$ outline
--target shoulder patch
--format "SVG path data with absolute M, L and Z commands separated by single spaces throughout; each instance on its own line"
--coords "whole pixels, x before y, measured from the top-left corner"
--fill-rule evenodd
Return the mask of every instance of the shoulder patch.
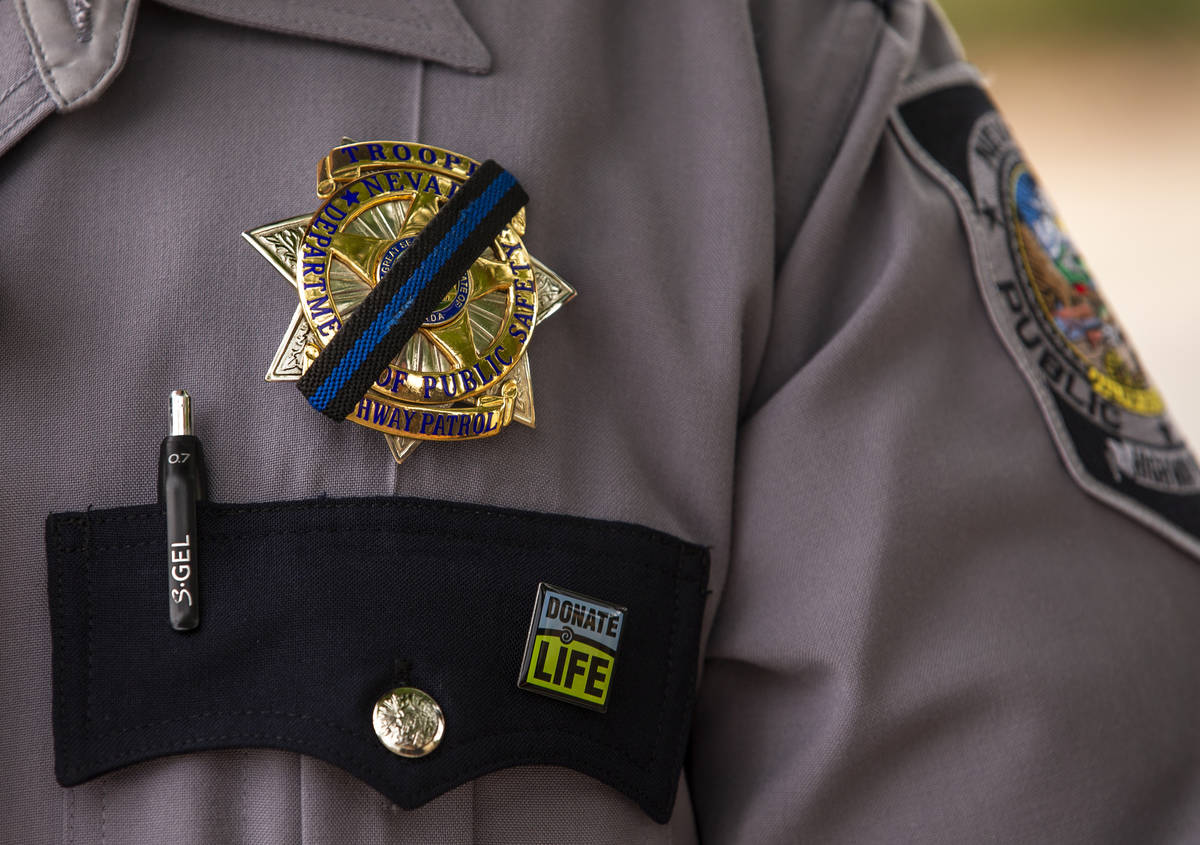
M 898 135 L 915 159 L 949 191 L 958 206 L 971 243 L 977 277 L 991 320 L 1033 391 L 1068 470 L 1086 491 L 1152 528 L 1195 555 L 1200 556 L 1200 467 L 1170 421 L 1165 405 L 1038 180 L 987 94 L 976 85 L 958 85 L 929 93 L 903 105 L 898 112 Z

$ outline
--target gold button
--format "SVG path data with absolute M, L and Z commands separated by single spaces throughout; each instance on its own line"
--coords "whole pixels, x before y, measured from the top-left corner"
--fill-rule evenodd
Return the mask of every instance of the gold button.
M 436 701 L 424 691 L 410 687 L 400 687 L 380 696 L 373 709 L 372 722 L 376 735 L 384 746 L 397 755 L 410 758 L 422 757 L 433 751 L 440 743 L 444 733 L 445 723 L 444 715 Z

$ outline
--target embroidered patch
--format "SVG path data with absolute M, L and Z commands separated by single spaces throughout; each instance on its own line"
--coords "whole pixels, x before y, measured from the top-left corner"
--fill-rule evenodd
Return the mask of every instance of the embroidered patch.
M 541 582 L 538 591 L 518 683 L 521 688 L 602 712 L 606 711 L 626 609 Z
M 1200 554 L 1200 467 L 1170 421 L 1163 402 L 1040 183 L 985 93 L 973 85 L 938 90 L 900 108 L 901 117 L 921 149 L 912 152 L 954 195 L 970 236 L 983 296 L 994 324 L 1035 394 L 1068 470 L 1087 491 L 1155 529 L 1194 554 Z

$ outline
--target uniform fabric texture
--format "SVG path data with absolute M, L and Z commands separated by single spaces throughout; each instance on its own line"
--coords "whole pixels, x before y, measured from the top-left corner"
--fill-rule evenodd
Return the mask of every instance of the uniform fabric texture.
M 893 0 L 887 15 L 872 0 L 663 0 L 622 4 L 476 0 L 235 3 L 142 3 L 125 67 L 94 105 L 45 117 L 0 159 L 0 319 L 6 344 L 0 363 L 0 693 L 0 841 L 82 843 L 696 843 L 999 843 L 1192 845 L 1200 839 L 1200 625 L 1200 565 L 1160 536 L 1084 493 L 1065 471 L 1030 389 L 990 323 L 957 207 L 897 136 L 897 109 L 912 93 L 979 81 L 932 7 L 921 0 Z M 308 754 L 261 748 L 196 751 L 134 763 L 66 789 L 54 780 L 51 638 L 44 532 L 46 515 L 152 501 L 165 398 L 174 387 L 190 390 L 217 500 L 246 502 L 338 496 L 426 498 L 644 525 L 710 549 L 695 716 L 671 822 L 660 826 L 628 795 L 570 767 L 527 764 L 483 774 L 409 812 L 346 771 Z M 378 433 L 321 419 L 292 387 L 262 381 L 298 296 L 237 234 L 317 207 L 314 167 L 342 137 L 409 139 L 504 163 L 530 192 L 525 245 L 579 291 L 529 347 L 538 426 L 467 444 L 425 444 L 397 469 Z M 32 69 L 27 53 L 2 50 L 3 91 Z M 24 38 L 10 3 L 0 0 L 0 44 Z M 429 589 L 441 602 L 458 584 L 439 577 Z M 154 623 L 166 620 L 154 564 Z M 293 620 L 313 637 L 321 617 Z M 492 70 L 475 72 L 481 44 Z

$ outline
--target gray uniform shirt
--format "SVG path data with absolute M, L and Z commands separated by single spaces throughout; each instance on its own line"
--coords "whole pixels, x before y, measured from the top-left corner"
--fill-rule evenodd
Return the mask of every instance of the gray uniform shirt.
M 1200 688 L 1196 673 L 1200 568 L 1178 544 L 1084 491 L 1067 470 L 1033 392 L 992 322 L 978 282 L 983 263 L 951 193 L 901 125 L 896 106 L 928 91 L 978 82 L 934 12 L 921 1 L 501 3 L 466 0 L 209 2 L 117 3 L 0 2 L 0 257 L 0 711 L 0 839 L 7 842 L 1178 842 L 1200 841 Z M 344 771 L 303 754 L 238 748 L 153 759 L 64 790 L 55 782 L 43 523 L 48 512 L 152 502 L 166 391 L 183 385 L 195 394 L 216 499 L 235 503 L 334 495 L 411 495 L 639 523 L 711 548 L 712 562 L 691 746 L 670 823 L 655 825 L 629 797 L 566 767 L 500 769 L 406 812 Z M 261 380 L 296 298 L 238 236 L 243 229 L 315 208 L 313 166 L 341 137 L 415 139 L 506 165 L 529 190 L 529 249 L 579 290 L 579 298 L 541 329 L 531 349 L 539 426 L 468 444 L 425 447 L 398 469 L 373 431 L 324 421 L 291 389 Z

